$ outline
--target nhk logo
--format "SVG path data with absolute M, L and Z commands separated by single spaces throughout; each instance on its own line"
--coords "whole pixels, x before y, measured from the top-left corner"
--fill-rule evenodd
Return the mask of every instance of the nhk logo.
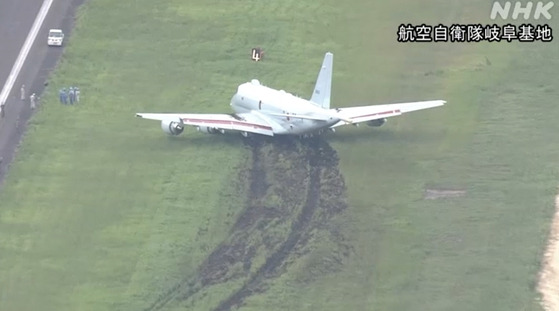
M 550 1 L 545 4 L 545 6 L 543 2 L 537 2 L 534 7 L 534 2 L 530 1 L 524 3 L 517 1 L 514 6 L 514 8 L 512 11 L 512 19 L 514 20 L 518 19 L 519 15 L 523 15 L 523 18 L 526 20 L 530 19 L 530 14 L 535 6 L 535 10 L 533 12 L 533 18 L 537 20 L 542 16 L 548 20 L 552 17 L 549 11 L 554 5 L 554 2 Z M 500 2 L 494 1 L 490 16 L 491 20 L 496 20 L 497 14 L 504 20 L 508 19 L 510 10 L 512 5 L 510 1 L 504 2 L 504 7 Z

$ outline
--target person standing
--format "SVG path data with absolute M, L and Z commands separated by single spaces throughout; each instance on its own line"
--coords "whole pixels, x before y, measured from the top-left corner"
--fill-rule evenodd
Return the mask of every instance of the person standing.
M 33 111 L 36 107 L 36 102 L 37 98 L 35 94 L 36 93 L 32 93 L 32 95 L 30 97 L 30 106 Z
M 75 100 L 75 92 L 73 87 L 70 87 L 69 90 L 69 97 L 70 105 L 73 105 Z
M 62 101 L 64 105 L 67 105 L 68 95 L 65 88 L 63 88 L 62 91 Z
M 79 99 L 80 91 L 78 87 L 75 87 L 74 89 L 75 93 L 75 97 L 76 103 L 79 103 Z
M 25 99 L 25 86 L 23 83 L 20 90 L 20 97 L 23 102 Z
M 0 105 L 0 117 L 3 118 L 4 118 L 5 114 L 5 102 L 2 102 Z
M 61 104 L 64 104 L 63 95 L 63 90 L 61 89 L 59 89 L 59 100 Z

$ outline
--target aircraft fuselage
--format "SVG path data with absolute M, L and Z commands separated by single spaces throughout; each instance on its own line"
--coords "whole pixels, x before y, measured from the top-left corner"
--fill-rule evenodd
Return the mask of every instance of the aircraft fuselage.
M 272 126 L 275 134 L 301 134 L 312 133 L 327 128 L 340 121 L 340 119 L 328 116 L 328 110 L 322 108 L 309 101 L 293 95 L 282 90 L 276 90 L 262 85 L 256 80 L 249 82 L 240 85 L 236 93 L 231 100 L 230 107 L 237 113 L 257 113 L 262 117 L 267 118 L 269 122 L 273 122 Z M 295 116 L 308 117 L 317 117 L 324 118 L 324 120 L 315 120 L 298 118 Z M 289 116 L 277 116 L 272 114 L 291 115 Z

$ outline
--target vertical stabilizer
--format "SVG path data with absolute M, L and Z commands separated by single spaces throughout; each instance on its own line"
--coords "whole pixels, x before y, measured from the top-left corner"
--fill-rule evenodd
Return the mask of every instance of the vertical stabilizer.
M 331 86 L 332 76 L 333 58 L 333 54 L 328 51 L 325 55 L 316 83 L 312 96 L 310 101 L 315 103 L 325 109 L 329 109 L 330 107 Z

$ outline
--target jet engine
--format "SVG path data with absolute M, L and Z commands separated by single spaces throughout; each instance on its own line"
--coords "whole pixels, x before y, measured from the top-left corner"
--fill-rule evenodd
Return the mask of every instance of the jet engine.
M 381 118 L 383 119 L 379 119 L 368 121 L 366 123 L 367 125 L 373 127 L 379 127 L 386 123 L 386 118 Z
M 173 120 L 162 120 L 161 122 L 161 126 L 162 130 L 168 134 L 173 135 L 177 135 L 181 134 L 184 130 L 184 125 L 180 119 L 179 119 L 175 121 Z
M 215 134 L 221 133 L 217 128 L 205 126 L 199 126 L 198 125 L 197 130 L 202 133 Z

